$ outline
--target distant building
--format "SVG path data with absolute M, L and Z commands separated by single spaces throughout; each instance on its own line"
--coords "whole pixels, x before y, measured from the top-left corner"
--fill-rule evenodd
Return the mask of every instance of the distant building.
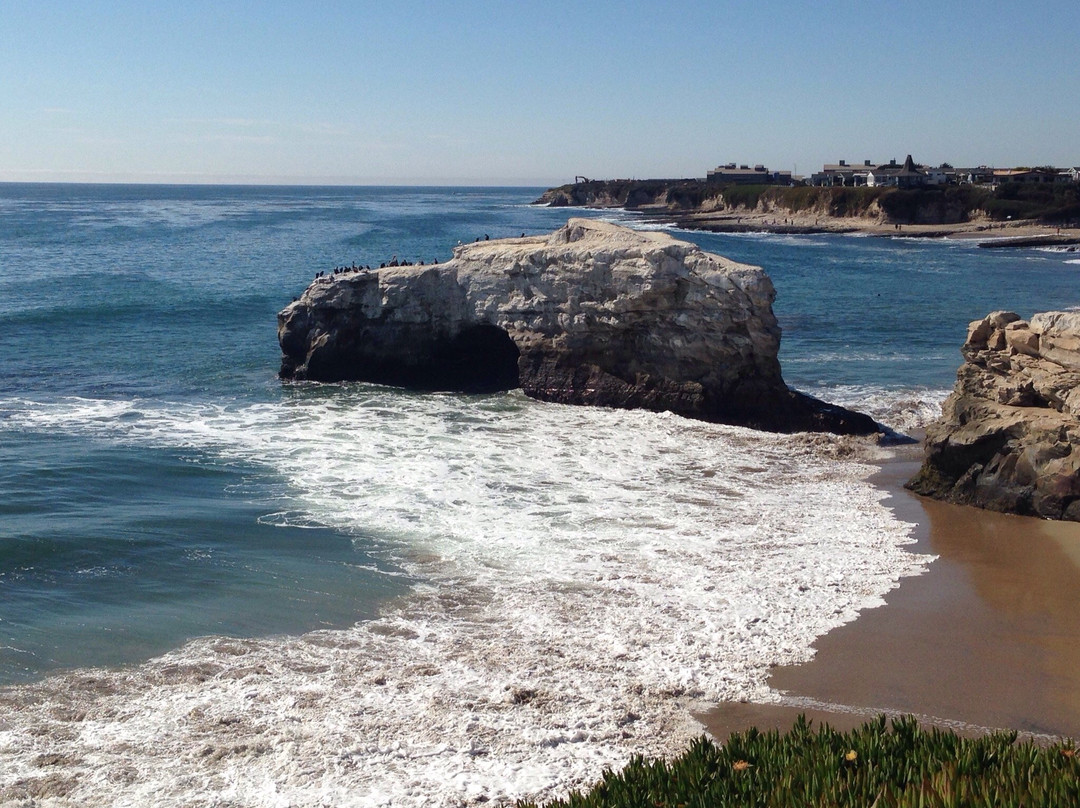
M 935 168 L 923 166 L 918 166 L 926 174 L 927 180 L 926 185 L 935 185 L 956 184 L 956 171 L 950 167 L 944 166 Z
M 995 183 L 1012 183 L 1035 184 L 1052 183 L 1057 181 L 1058 173 L 1056 169 L 1038 168 L 1031 169 L 1023 168 L 1016 168 L 1012 169 L 1000 169 L 993 171 Z
M 994 175 L 995 169 L 985 166 L 970 168 L 960 168 L 956 169 L 957 182 L 961 184 L 984 185 L 992 185 L 994 182 Z
M 870 171 L 867 176 L 867 186 L 872 187 L 886 187 L 909 188 L 920 187 L 930 184 L 928 174 L 916 166 L 913 161 L 911 155 L 908 155 L 903 165 L 898 167 L 895 159 L 891 160 L 889 164 L 880 166 Z
M 710 183 L 743 185 L 762 184 L 791 185 L 792 181 L 791 171 L 769 171 L 763 164 L 757 164 L 753 168 L 745 164 L 738 166 L 734 163 L 729 163 L 707 172 L 706 181 Z
M 810 185 L 830 187 L 837 186 L 865 186 L 867 182 L 867 174 L 873 167 L 870 160 L 865 160 L 861 166 L 851 165 L 844 160 L 840 160 L 838 164 L 825 164 L 821 172 L 817 172 L 811 175 Z

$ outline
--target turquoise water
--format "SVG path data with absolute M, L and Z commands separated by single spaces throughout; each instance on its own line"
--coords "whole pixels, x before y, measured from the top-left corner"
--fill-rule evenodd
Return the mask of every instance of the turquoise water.
M 315 272 L 343 264 L 378 264 L 394 255 L 415 260 L 446 260 L 457 242 L 549 231 L 564 223 L 568 212 L 529 206 L 542 189 L 310 188 L 19 185 L 0 185 L 0 666 L 0 683 L 27 680 L 59 668 L 139 662 L 202 635 L 265 636 L 344 626 L 369 617 L 417 582 L 401 570 L 416 490 L 402 486 L 366 499 L 364 490 L 326 492 L 356 497 L 357 507 L 401 512 L 400 528 L 337 523 L 317 507 L 319 485 L 298 483 L 291 471 L 324 448 L 306 441 L 317 413 L 364 407 L 382 430 L 416 429 L 416 418 L 451 434 L 476 428 L 478 413 L 529 410 L 514 394 L 484 398 L 421 396 L 362 386 L 283 386 L 277 379 L 276 312 L 302 291 Z M 776 310 L 784 331 L 781 355 L 786 381 L 813 394 L 868 410 L 903 427 L 919 421 L 951 384 L 967 322 L 999 307 L 1031 312 L 1080 305 L 1080 268 L 1068 253 L 983 251 L 969 245 L 828 236 L 783 237 L 678 233 L 712 251 L 768 269 L 778 290 Z M 391 455 L 378 468 L 383 481 L 395 473 Z M 571 212 L 633 222 L 625 213 Z
M 284 389 L 277 379 L 276 311 L 301 292 L 314 272 L 345 263 L 377 263 L 395 254 L 445 260 L 458 240 L 550 229 L 564 217 L 524 206 L 535 193 L 519 190 L 0 185 L 0 616 L 0 682 L 31 678 L 55 668 L 138 660 L 174 647 L 186 638 L 211 633 L 247 636 L 344 625 L 366 617 L 409 583 L 392 565 L 371 554 L 366 537 L 307 523 L 300 528 L 259 518 L 292 508 L 288 486 L 254 456 L 224 462 L 219 447 L 175 446 L 174 434 L 155 439 L 136 434 L 147 407 L 165 414 L 161 432 L 176 432 L 167 419 L 199 417 L 210 407 L 242 411 L 299 397 L 319 398 L 333 391 Z M 118 415 L 109 407 L 118 401 L 135 405 Z

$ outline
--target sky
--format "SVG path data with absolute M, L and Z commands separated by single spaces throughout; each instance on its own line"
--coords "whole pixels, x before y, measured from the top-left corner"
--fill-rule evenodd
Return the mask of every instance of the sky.
M 914 159 L 927 165 L 1080 165 L 1080 4 L 1077 0 L 862 2 L 741 2 L 502 0 L 304 2 L 0 0 L 0 181 L 493 185 L 559 185 L 579 175 L 600 179 L 698 177 L 728 161 L 808 174 L 836 161 Z

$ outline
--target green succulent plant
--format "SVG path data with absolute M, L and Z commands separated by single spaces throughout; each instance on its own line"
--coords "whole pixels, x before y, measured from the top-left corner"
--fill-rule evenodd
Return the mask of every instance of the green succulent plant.
M 1080 756 L 1071 742 L 1047 746 L 1018 741 L 1016 732 L 1001 732 L 970 739 L 937 729 L 922 730 L 912 716 L 888 720 L 883 715 L 846 734 L 825 725 L 815 728 L 801 715 L 790 731 L 783 733 L 753 729 L 732 735 L 722 747 L 702 736 L 674 761 L 636 759 L 618 773 L 607 771 L 593 789 L 544 804 L 548 808 L 692 808 L 748 806 L 778 808 L 835 807 L 868 808 L 1000 808 L 1004 806 L 1080 806 Z M 520 803 L 520 808 L 537 808 L 536 803 Z

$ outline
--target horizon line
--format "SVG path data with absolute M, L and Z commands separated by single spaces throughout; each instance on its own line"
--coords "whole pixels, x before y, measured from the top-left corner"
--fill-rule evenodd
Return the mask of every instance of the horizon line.
M 93 186 L 130 186 L 135 185 L 185 187 L 308 187 L 371 188 L 404 188 L 408 187 L 421 188 L 541 188 L 560 187 L 548 183 L 497 181 L 488 182 L 468 181 L 459 182 L 443 181 L 405 181 L 357 182 L 317 181 L 313 180 L 295 181 L 208 180 L 204 181 L 125 180 L 22 180 L 0 179 L 0 185 L 70 185 Z
M 284 175 L 220 174 L 153 172 L 144 173 L 134 172 L 61 171 L 41 169 L 32 170 L 0 169 L 0 183 L 47 184 L 99 184 L 212 185 L 341 186 L 356 187 L 373 186 L 472 187 L 553 187 L 572 181 L 571 176 L 559 182 L 545 176 L 444 176 L 438 177 L 382 176 L 354 177 L 339 175 Z

